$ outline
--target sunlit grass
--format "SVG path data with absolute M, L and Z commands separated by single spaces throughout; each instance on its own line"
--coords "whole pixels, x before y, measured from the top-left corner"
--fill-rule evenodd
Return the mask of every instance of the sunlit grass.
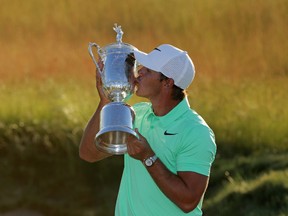
M 76 55 L 74 63 L 81 62 L 85 55 L 80 51 L 85 50 L 89 41 L 97 42 L 102 46 L 115 41 L 115 33 L 112 29 L 114 22 L 122 25 L 124 32 L 123 41 L 134 45 L 139 48 L 148 52 L 156 46 L 162 43 L 171 43 L 188 51 L 194 60 L 197 71 L 209 76 L 215 76 L 221 79 L 223 75 L 228 78 L 235 77 L 252 76 L 257 77 L 269 74 L 287 75 L 287 56 L 285 52 L 288 48 L 286 37 L 288 33 L 286 26 L 288 19 L 287 12 L 288 4 L 287 0 L 271 1 L 232 1 L 226 0 L 219 2 L 211 0 L 196 1 L 186 0 L 157 1 L 151 0 L 139 1 L 127 0 L 124 5 L 121 1 L 107 0 L 96 1 L 88 0 L 83 4 L 80 0 L 70 1 L 65 0 L 57 1 L 43 1 L 29 0 L 22 2 L 15 0 L 9 0 L 1 2 L 0 17 L 0 26 L 1 30 L 0 41 L 3 51 L 0 55 L 1 62 L 7 58 L 12 62 L 11 53 L 19 53 L 13 63 L 29 60 L 32 56 L 38 63 L 45 60 L 46 55 L 53 56 L 56 60 L 55 65 L 51 63 L 50 67 L 60 66 L 64 55 Z M 6 72 L 6 63 L 2 70 Z M 37 68 L 32 74 L 38 74 Z M 15 69 L 20 69 L 14 64 Z
M 240 209 L 239 215 L 275 215 L 282 216 L 287 214 L 287 187 L 288 111 L 287 88 L 288 74 L 288 42 L 286 38 L 288 34 L 288 0 L 241 1 L 185 0 L 156 0 L 126 1 L 102 0 L 98 1 L 64 0 L 41 1 L 37 0 L 2 0 L 0 10 L 0 148 L 0 214 L 10 209 L 21 208 L 31 208 L 50 215 L 98 215 L 112 215 L 123 164 L 120 156 L 91 165 L 79 160 L 78 147 L 85 124 L 97 107 L 98 99 L 94 81 L 95 67 L 88 54 L 87 48 L 90 41 L 104 46 L 115 41 L 115 33 L 112 29 L 114 23 L 120 24 L 124 31 L 123 41 L 131 44 L 147 52 L 162 43 L 170 43 L 188 51 L 196 67 L 196 79 L 188 90 L 191 106 L 202 115 L 215 132 L 218 146 L 218 153 L 215 161 L 204 207 L 208 214 L 227 215 L 235 214 L 235 209 Z M 134 96 L 128 103 L 132 104 L 142 99 Z
M 245 153 L 251 153 L 255 151 L 278 151 L 287 150 L 288 145 L 287 134 L 288 122 L 283 119 L 288 119 L 288 113 L 286 109 L 288 105 L 288 101 L 284 100 L 287 90 L 286 79 L 255 80 L 249 79 L 241 82 L 237 81 L 235 83 L 219 81 L 212 84 L 211 81 L 204 80 L 193 83 L 188 92 L 191 106 L 203 116 L 215 132 L 219 148 L 219 152 L 232 153 L 235 151 Z M 62 124 L 66 124 L 71 127 L 77 126 L 84 127 L 87 121 L 96 108 L 98 101 L 98 96 L 95 87 L 93 74 L 85 84 L 83 81 L 71 80 L 64 82 L 56 82 L 48 78 L 44 81 L 38 82 L 36 80 L 19 84 L 2 85 L 0 98 L 1 102 L 0 112 L 1 122 L 10 123 L 32 122 L 37 123 L 46 122 L 53 125 Z M 132 104 L 141 99 L 134 96 L 128 103 Z
M 191 90 L 191 100 L 193 105 L 200 113 L 204 115 L 207 120 L 215 130 L 217 139 L 220 145 L 221 150 L 221 144 L 224 145 L 222 150 L 226 149 L 233 154 L 233 151 L 250 151 L 257 150 L 266 151 L 287 149 L 288 145 L 287 134 L 288 122 L 284 120 L 288 118 L 288 113 L 286 108 L 288 103 L 285 99 L 287 90 L 287 78 L 278 78 L 266 80 L 256 79 L 251 79 L 253 78 L 235 82 L 226 82 L 216 81 L 198 84 Z
M 206 213 L 221 215 L 226 215 L 231 213 L 235 208 L 239 210 L 233 213 L 237 216 L 246 215 L 286 215 L 288 210 L 288 205 L 287 204 L 288 198 L 287 194 L 288 190 L 287 179 L 288 175 L 286 155 L 284 154 L 273 154 L 270 153 L 266 154 L 256 155 L 252 158 L 248 157 L 235 157 L 232 164 L 231 159 L 221 161 L 216 165 L 219 172 L 214 172 L 212 175 L 212 182 L 210 182 L 211 188 L 209 199 L 205 201 Z M 221 181 L 221 187 L 215 187 L 214 183 L 219 182 Z M 212 192 L 214 190 L 218 193 Z

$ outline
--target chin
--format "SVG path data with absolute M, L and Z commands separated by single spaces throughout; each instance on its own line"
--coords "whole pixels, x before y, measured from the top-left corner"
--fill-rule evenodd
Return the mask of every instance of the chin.
M 136 90 L 135 93 L 136 96 L 141 97 L 141 93 L 140 95 L 138 90 Z
M 142 96 L 141 91 L 138 90 L 140 89 L 136 89 L 135 91 L 135 95 L 139 97 L 143 97 L 143 94 Z
M 134 90 L 134 95 L 135 93 L 138 97 L 139 95 L 139 86 L 137 85 L 135 85 Z
M 143 92 L 141 91 L 141 87 L 138 85 L 136 85 L 134 91 L 135 95 L 139 97 L 144 97 L 145 99 L 145 92 Z

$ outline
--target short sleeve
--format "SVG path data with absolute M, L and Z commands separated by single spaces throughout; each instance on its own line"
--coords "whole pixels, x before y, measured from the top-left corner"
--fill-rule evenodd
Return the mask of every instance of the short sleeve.
M 181 144 L 178 150 L 177 155 L 177 171 L 190 171 L 198 173 L 209 177 L 211 167 L 214 160 L 215 159 L 216 149 L 215 137 L 213 131 L 208 127 L 204 125 L 200 125 L 188 131 L 186 136 L 183 136 L 183 139 L 181 140 Z

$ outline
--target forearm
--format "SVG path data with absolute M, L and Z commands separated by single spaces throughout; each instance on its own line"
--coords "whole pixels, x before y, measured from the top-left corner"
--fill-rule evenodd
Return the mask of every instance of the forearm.
M 95 162 L 110 156 L 112 155 L 99 151 L 94 144 L 94 140 L 97 133 L 99 131 L 100 115 L 101 110 L 105 104 L 105 102 L 100 102 L 97 108 L 97 109 L 89 121 L 84 131 L 80 144 L 79 148 L 79 152 L 80 158 L 89 162 Z
M 207 187 L 208 183 L 208 177 L 191 171 L 178 171 L 177 174 L 172 173 L 159 158 L 158 158 L 152 166 L 146 168 L 149 173 L 161 191 L 173 202 L 184 212 L 190 212 L 196 207 L 203 196 Z M 132 137 L 128 138 L 127 148 L 128 154 L 135 159 L 142 161 L 154 155 L 154 152 L 151 148 L 145 137 L 142 136 L 136 128 L 139 139 Z
M 207 183 L 208 178 L 205 176 L 201 176 L 198 174 L 190 172 L 181 172 L 186 176 L 182 176 L 173 173 L 169 170 L 166 167 L 161 161 L 162 160 L 158 159 L 153 166 L 147 168 L 148 171 L 161 191 L 184 212 L 189 212 L 193 210 L 198 204 L 204 193 L 206 189 Z M 192 175 L 193 177 L 190 182 L 187 178 L 191 178 Z M 187 176 L 190 175 L 190 177 Z

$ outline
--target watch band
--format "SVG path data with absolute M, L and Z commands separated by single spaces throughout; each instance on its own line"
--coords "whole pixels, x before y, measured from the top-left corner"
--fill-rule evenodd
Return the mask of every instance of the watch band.
M 151 167 L 155 162 L 158 158 L 157 155 L 154 155 L 144 160 L 143 163 L 144 163 L 146 167 Z

